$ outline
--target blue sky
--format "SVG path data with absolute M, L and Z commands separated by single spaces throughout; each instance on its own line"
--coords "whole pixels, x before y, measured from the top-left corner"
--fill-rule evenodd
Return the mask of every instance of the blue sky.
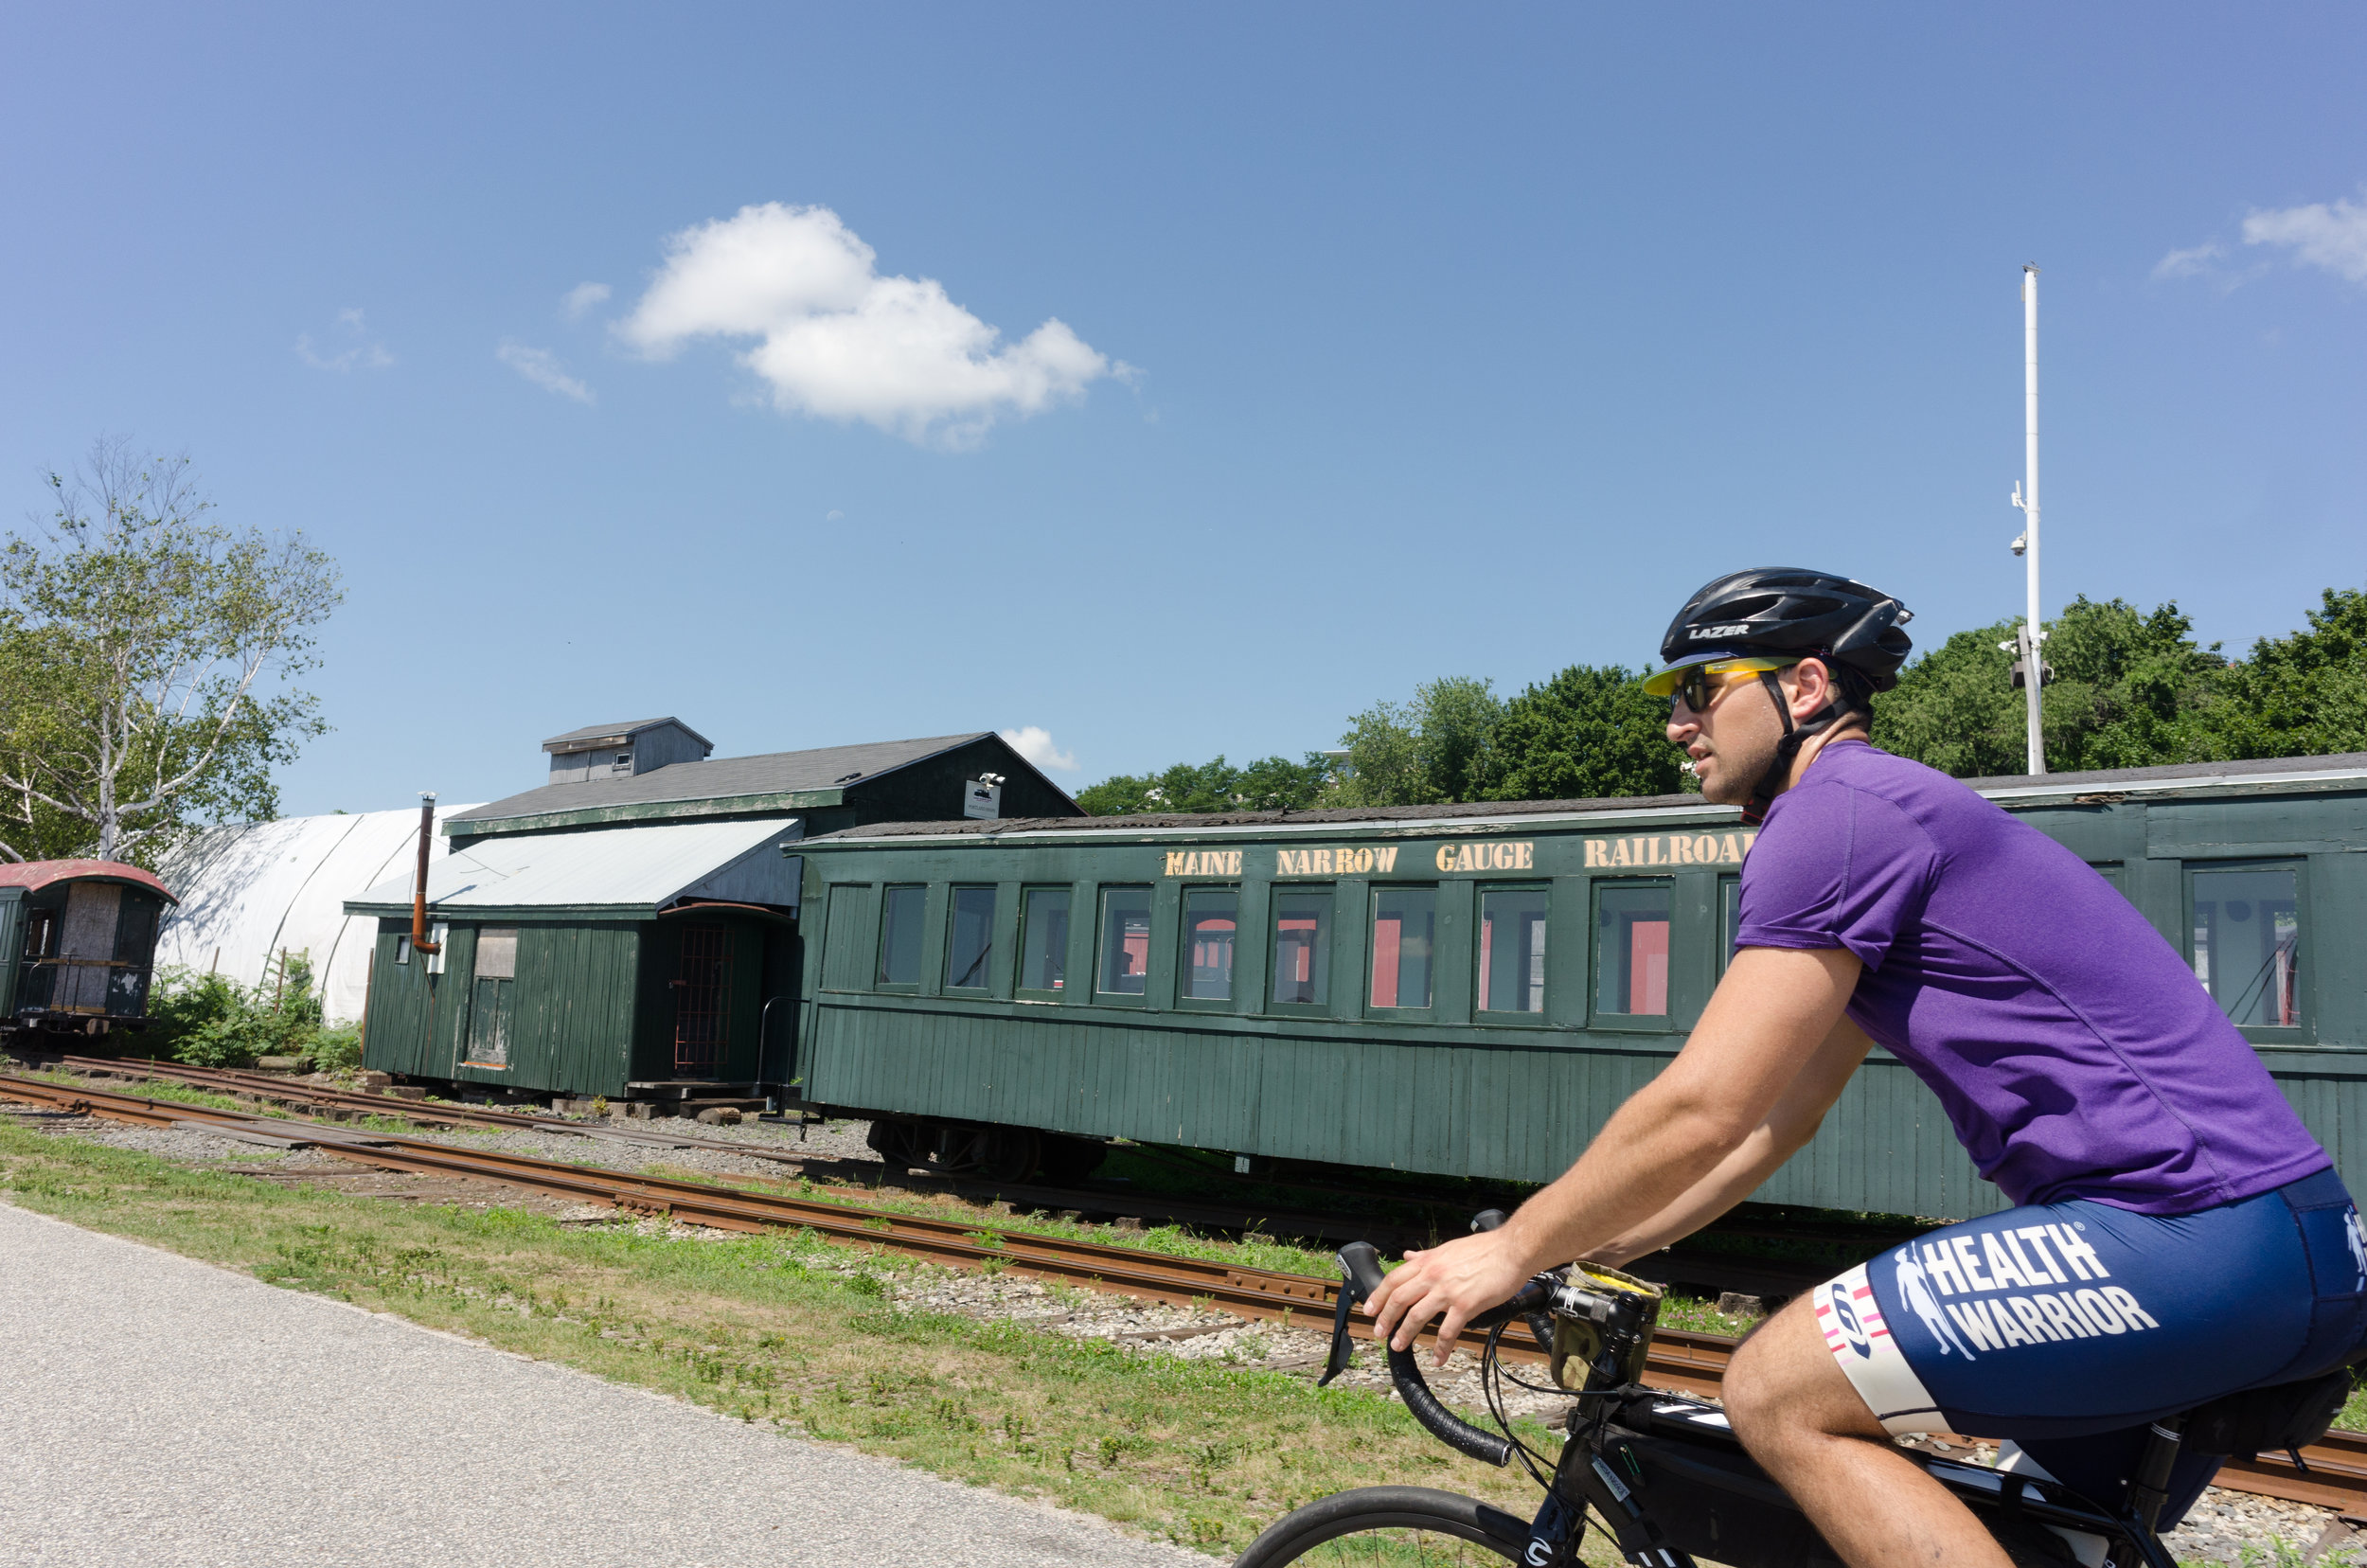
M 1849 570 L 1904 597 L 1932 637 L 2018 611 L 2010 490 L 2021 469 L 2020 263 L 2042 273 L 2048 595 L 2175 598 L 2231 650 L 2294 626 L 2323 586 L 2367 581 L 2367 15 L 2345 7 L 13 7 L 1 20 L 0 521 L 39 507 L 42 476 L 108 432 L 192 454 L 227 519 L 310 532 L 348 580 L 314 684 L 336 728 L 284 775 L 291 813 L 497 796 L 537 783 L 542 737 L 607 719 L 678 713 L 728 755 L 985 728 L 1044 729 L 1073 788 L 1113 772 L 1334 744 L 1347 714 L 1447 672 L 1519 686 L 1572 662 L 1641 664 L 1677 601 L 1716 571 L 1780 561 Z

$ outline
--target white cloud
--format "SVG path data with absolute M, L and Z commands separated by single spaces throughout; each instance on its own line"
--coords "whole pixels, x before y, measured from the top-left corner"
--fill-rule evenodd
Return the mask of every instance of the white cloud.
M 593 308 L 606 301 L 612 294 L 611 287 L 604 283 L 588 281 L 579 284 L 566 294 L 562 300 L 562 312 L 569 321 L 578 320 Z
M 2158 278 L 2182 277 L 2213 275 L 2216 270 L 2213 264 L 2224 254 L 2223 247 L 2216 241 L 2207 241 L 2202 244 L 2185 249 L 2174 250 L 2165 255 L 2153 270 L 2152 276 Z
M 595 401 L 594 393 L 583 382 L 568 374 L 560 361 L 549 351 L 505 340 L 497 349 L 497 358 L 529 382 L 548 391 L 589 404 Z
M 2353 282 L 2367 284 L 2367 201 L 2338 200 L 2331 204 L 2322 203 L 2251 213 L 2243 224 L 2244 241 L 2251 245 L 2262 244 L 2290 248 L 2297 261 L 2325 270 Z
M 1077 764 L 1073 751 L 1064 752 L 1056 747 L 1048 731 L 1040 726 L 1029 725 L 1015 729 L 1005 729 L 998 733 L 1025 759 L 1040 768 L 1065 773 L 1077 772 Z
M 311 368 L 347 374 L 357 369 L 372 370 L 389 367 L 396 362 L 383 345 L 369 334 L 363 311 L 357 308 L 339 312 L 333 342 L 326 346 L 318 345 L 310 333 L 300 334 L 294 347 L 299 359 Z
M 861 419 L 916 443 L 973 447 L 1000 416 L 1026 417 L 1078 395 L 1097 378 L 1128 374 L 1055 317 L 1015 343 L 951 300 L 937 280 L 880 275 L 875 253 L 829 209 L 771 203 L 681 231 L 666 241 L 667 259 L 618 334 L 648 356 L 663 359 L 695 337 L 755 338 L 740 362 L 767 382 L 777 409 L 841 420 Z

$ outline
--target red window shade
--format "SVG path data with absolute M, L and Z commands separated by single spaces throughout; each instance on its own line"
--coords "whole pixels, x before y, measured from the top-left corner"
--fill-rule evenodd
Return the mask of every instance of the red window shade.
M 1402 923 L 1398 918 L 1385 915 L 1376 918 L 1374 929 L 1374 951 L 1372 1006 L 1393 1007 L 1398 1006 L 1399 968 Z
M 1637 920 L 1630 926 L 1629 1012 L 1637 1014 L 1665 1014 L 1667 1010 L 1669 924 L 1666 920 Z

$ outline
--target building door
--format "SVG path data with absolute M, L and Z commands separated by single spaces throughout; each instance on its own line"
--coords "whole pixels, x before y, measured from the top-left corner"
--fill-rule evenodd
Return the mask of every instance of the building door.
M 674 1072 L 685 1078 L 713 1078 L 719 1073 L 728 1043 L 728 1011 L 731 980 L 730 930 L 724 926 L 686 924 L 683 927 L 678 978 L 673 982 L 676 1010 Z
M 466 1063 L 472 1066 L 507 1067 L 519 932 L 513 929 L 480 929 L 475 944 L 472 1003 L 469 1018 Z

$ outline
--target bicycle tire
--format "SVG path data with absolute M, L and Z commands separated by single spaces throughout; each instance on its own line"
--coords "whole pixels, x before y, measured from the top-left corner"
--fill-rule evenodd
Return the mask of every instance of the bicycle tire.
M 1418 1568 L 1519 1560 L 1528 1539 L 1528 1523 L 1470 1497 L 1423 1488 L 1386 1486 L 1338 1493 L 1305 1506 L 1269 1526 L 1238 1558 L 1234 1568 L 1283 1568 L 1290 1564 L 1346 1568 Z

